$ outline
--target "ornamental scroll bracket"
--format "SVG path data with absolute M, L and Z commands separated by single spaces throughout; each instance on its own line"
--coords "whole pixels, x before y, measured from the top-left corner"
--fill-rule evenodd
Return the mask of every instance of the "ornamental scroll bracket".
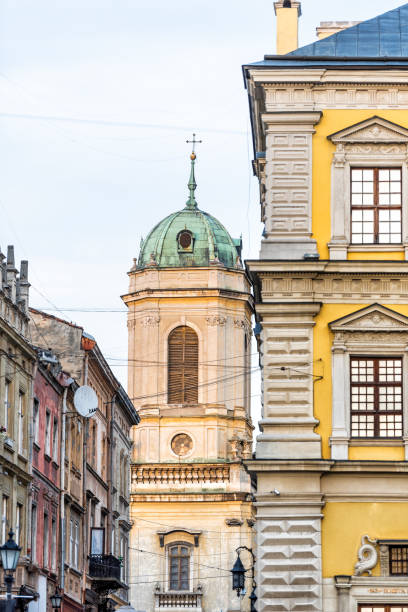
M 372 539 L 367 535 L 363 535 L 361 545 L 358 551 L 358 561 L 355 565 L 355 576 L 362 576 L 366 571 L 371 577 L 372 573 L 372 569 L 377 565 L 378 559 L 378 553 L 376 547 L 378 542 L 376 539 Z

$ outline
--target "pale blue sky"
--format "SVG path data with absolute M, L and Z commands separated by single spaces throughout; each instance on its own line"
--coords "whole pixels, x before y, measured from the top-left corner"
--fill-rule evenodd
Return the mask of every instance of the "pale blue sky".
M 273 0 L 0 0 L 0 246 L 15 243 L 18 258 L 27 257 L 31 263 L 32 305 L 48 306 L 45 297 L 60 308 L 122 308 L 119 294 L 127 292 L 127 271 L 138 252 L 139 241 L 162 217 L 184 206 L 187 195 L 189 147 L 184 143 L 194 129 L 204 141 L 198 152 L 197 173 L 199 206 L 221 219 L 234 238 L 243 233 L 245 256 L 257 256 L 260 237 L 258 190 L 249 165 L 252 158 L 246 93 L 242 81 L 241 64 L 262 59 L 263 54 L 275 52 L 275 24 Z M 339 1 L 304 0 L 301 24 L 301 45 L 315 40 L 315 28 L 320 21 L 336 19 L 353 20 L 366 19 L 403 4 L 400 0 L 347 0 Z M 124 313 L 66 313 L 95 336 L 107 356 L 127 359 L 127 331 Z M 125 381 L 125 366 L 115 371 Z

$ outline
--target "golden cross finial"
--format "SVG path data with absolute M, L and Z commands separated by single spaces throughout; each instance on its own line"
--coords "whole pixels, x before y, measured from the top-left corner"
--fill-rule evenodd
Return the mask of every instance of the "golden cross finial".
M 191 141 L 187 140 L 186 143 L 189 144 L 193 144 L 193 146 L 191 158 L 194 159 L 195 159 L 196 155 L 195 154 L 195 145 L 198 144 L 202 143 L 202 140 L 196 140 L 196 135 L 197 134 L 193 133 L 193 140 Z

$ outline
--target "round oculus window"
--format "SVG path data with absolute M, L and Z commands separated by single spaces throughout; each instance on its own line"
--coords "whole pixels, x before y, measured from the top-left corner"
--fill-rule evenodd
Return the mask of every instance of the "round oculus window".
M 188 249 L 191 246 L 192 242 L 192 234 L 186 231 L 182 232 L 179 236 L 179 242 L 180 246 L 184 249 Z
M 188 434 L 182 433 L 174 436 L 171 442 L 171 448 L 174 453 L 180 457 L 184 457 L 190 453 L 193 447 L 193 442 L 191 437 Z

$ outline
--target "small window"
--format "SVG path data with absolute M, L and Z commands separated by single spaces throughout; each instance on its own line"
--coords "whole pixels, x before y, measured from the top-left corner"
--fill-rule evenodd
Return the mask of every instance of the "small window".
M 33 433 L 34 441 L 37 445 L 39 442 L 39 400 L 35 398 L 33 404 Z
M 22 529 L 23 511 L 23 507 L 21 504 L 17 503 L 16 510 L 16 520 L 15 535 L 15 539 L 16 543 L 20 546 L 22 545 Z
M 25 404 L 25 394 L 22 390 L 19 393 L 18 417 L 18 450 L 20 453 L 24 453 L 24 426 Z
M 390 575 L 408 575 L 408 546 L 390 546 L 389 549 L 390 571 Z
M 372 357 L 352 357 L 351 362 L 351 427 L 352 437 L 363 438 L 390 438 L 401 437 L 403 432 L 402 375 L 402 358 Z
M 351 173 L 351 240 L 353 244 L 400 244 L 402 240 L 402 177 L 401 168 L 352 168 Z
M 178 544 L 169 547 L 169 586 L 170 590 L 179 591 L 188 591 L 190 587 L 190 548 L 188 545 Z
M 46 411 L 45 435 L 45 453 L 49 456 L 50 456 L 50 452 L 51 440 L 50 435 L 51 437 L 50 427 L 51 429 L 51 415 L 49 411 Z
M 54 416 L 53 423 L 53 434 L 52 449 L 52 453 L 53 461 L 58 464 L 58 419 Z
M 182 230 L 178 235 L 178 248 L 179 252 L 191 252 L 193 251 L 193 247 L 194 241 L 193 234 L 188 230 Z

